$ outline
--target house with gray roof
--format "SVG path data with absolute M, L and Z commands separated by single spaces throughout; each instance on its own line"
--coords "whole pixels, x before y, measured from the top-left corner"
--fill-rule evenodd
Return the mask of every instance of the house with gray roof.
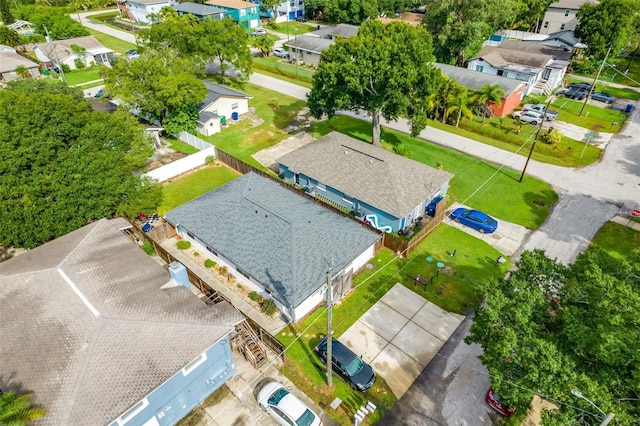
M 349 38 L 357 34 L 359 26 L 349 24 L 345 24 L 341 23 L 336 25 L 328 25 L 318 30 L 309 33 L 311 36 L 328 39 L 333 41 L 338 38 Z
M 350 289 L 352 275 L 364 267 L 374 254 L 380 235 L 350 219 L 339 215 L 285 187 L 286 185 L 250 172 L 167 213 L 164 218 L 176 227 L 178 233 L 222 266 L 226 266 L 242 285 L 268 299 L 272 299 L 288 321 L 297 322 L 324 300 L 327 271 L 332 267 L 333 288 L 337 300 Z
M 488 85 L 497 85 L 503 90 L 505 94 L 500 103 L 496 103 L 490 102 L 488 106 L 496 117 L 503 117 L 511 113 L 522 101 L 526 92 L 527 84 L 517 80 L 495 75 L 485 73 L 481 73 L 469 69 L 441 63 L 434 63 L 434 66 L 440 69 L 444 75 L 452 79 L 461 85 L 472 91 L 478 91 Z
M 32 61 L 17 53 L 15 49 L 9 46 L 3 45 L 0 44 L 0 82 L 6 82 L 20 78 L 16 70 L 20 67 L 23 67 L 27 69 L 31 78 L 37 78 L 41 75 L 39 69 L 39 65 Z
M 131 226 L 125 219 L 100 220 L 27 252 L 0 263 L 0 363 L 2 370 L 0 385 L 1 389 L 33 392 L 33 403 L 45 409 L 47 414 L 33 424 L 40 425 L 172 425 L 235 374 L 228 335 L 243 318 L 234 307 L 225 302 L 208 306 L 170 275 L 161 265 L 147 255 L 125 233 Z
M 570 62 L 571 52 L 561 48 L 542 44 L 516 40 L 505 40 L 497 46 L 486 46 L 474 57 L 469 60 L 467 68 L 476 71 L 518 80 L 527 84 L 527 95 L 532 93 L 537 94 L 543 93 L 548 94 L 561 85 Z
M 306 35 L 299 35 L 289 42 L 288 45 L 290 56 L 293 61 L 297 60 L 301 62 L 313 65 L 318 65 L 322 51 L 329 48 L 334 42 L 333 40 Z
M 424 214 L 430 201 L 446 194 L 452 174 L 426 165 L 360 141 L 338 132 L 332 132 L 277 159 L 280 176 L 287 181 L 302 188 L 316 197 L 341 206 L 355 213 L 357 217 L 386 232 L 397 231 L 413 224 L 416 218 Z
M 244 93 L 207 81 L 203 81 L 208 91 L 207 95 L 204 101 L 198 105 L 199 116 L 196 122 L 198 132 L 206 136 L 212 135 L 221 131 L 221 125 L 227 124 L 227 120 L 238 120 L 240 116 L 246 114 L 249 110 L 248 102 L 252 97 Z
M 204 4 L 200 4 L 191 2 L 186 2 L 173 5 L 172 8 L 180 15 L 189 14 L 194 16 L 200 20 L 208 18 L 213 19 L 217 19 L 219 20 L 225 18 L 225 10 L 218 7 Z
M 68 39 L 54 41 L 51 43 L 39 43 L 34 45 L 32 49 L 35 54 L 37 59 L 42 63 L 45 68 L 50 68 L 59 63 L 68 65 L 72 70 L 77 68 L 76 61 L 79 60 L 83 62 L 85 66 L 90 67 L 96 65 L 104 65 L 110 67 L 114 59 L 114 51 L 104 46 L 94 36 L 85 36 Z M 74 46 L 84 49 L 82 52 L 74 48 Z

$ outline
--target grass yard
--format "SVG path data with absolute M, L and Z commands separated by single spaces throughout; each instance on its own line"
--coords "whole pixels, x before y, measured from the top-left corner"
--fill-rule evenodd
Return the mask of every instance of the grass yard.
M 402 145 L 405 150 L 405 156 L 433 167 L 439 167 L 454 174 L 449 191 L 451 200 L 465 203 L 500 219 L 519 224 L 531 229 L 537 229 L 549 215 L 551 206 L 557 202 L 558 197 L 549 184 L 530 176 L 525 176 L 522 183 L 517 182 L 521 172 L 505 168 L 501 169 L 498 165 L 471 157 L 426 141 L 384 128 L 382 132 L 383 147 L 390 150 L 397 145 Z M 350 136 L 367 142 L 371 140 L 372 129 L 369 123 L 344 116 L 335 116 L 329 120 L 315 123 L 310 130 L 317 138 L 333 130 L 337 130 Z
M 482 241 L 452 227 L 442 224 L 431 233 L 407 259 L 399 259 L 387 250 L 382 250 L 370 263 L 374 266 L 354 278 L 355 290 L 340 304 L 333 309 L 333 326 L 335 337 L 339 337 L 395 284 L 400 283 L 444 309 L 463 314 L 469 313 L 474 306 L 481 302 L 481 296 L 476 290 L 477 284 L 493 277 L 498 278 L 504 276 L 510 265 L 510 261 L 500 266 L 494 264 L 500 253 Z M 326 370 L 313 352 L 313 348 L 326 333 L 326 309 L 320 308 L 302 321 L 284 330 L 276 336 L 287 348 L 287 361 L 283 372 L 306 394 L 321 405 L 328 406 L 335 396 L 345 402 L 336 410 L 325 410 L 341 424 L 349 424 L 357 408 L 365 402 L 363 394 L 352 390 L 338 375 L 334 379 L 335 388 L 330 394 L 326 386 Z M 380 376 L 372 389 L 365 396 L 378 406 L 378 410 L 366 420 L 371 424 L 383 417 L 397 400 Z M 443 260 L 447 266 L 426 290 L 413 286 L 413 278 L 418 274 L 429 278 L 435 275 L 436 269 L 435 262 Z M 452 257 L 447 253 L 457 249 L 457 255 Z M 435 260 L 430 263 L 424 259 L 429 255 Z
M 558 98 L 552 104 L 553 108 L 559 111 L 558 120 L 577 125 L 590 130 L 598 129 L 607 132 L 612 132 L 617 133 L 623 123 L 627 118 L 627 114 L 621 111 L 602 108 L 588 104 L 586 105 L 582 116 L 578 116 L 584 104 L 582 101 L 577 101 L 564 98 Z
M 633 250 L 640 247 L 640 232 L 621 224 L 609 221 L 604 224 L 593 239 L 592 244 L 603 249 L 613 257 L 618 258 L 626 259 L 628 254 Z
M 311 84 L 313 72 L 305 67 L 299 65 L 297 74 L 298 78 L 296 79 L 296 66 L 287 61 L 281 60 L 278 57 L 272 56 L 267 58 L 259 57 L 254 57 L 252 63 L 252 68 L 259 73 L 263 73 L 288 82 L 306 87 L 311 88 Z
M 102 44 L 106 47 L 115 51 L 116 52 L 123 54 L 128 50 L 135 49 L 138 47 L 135 44 L 124 41 L 117 38 L 97 31 L 89 28 L 87 28 L 94 37 Z
M 167 212 L 183 204 L 240 176 L 236 171 L 223 165 L 214 165 L 212 164 L 176 179 L 169 183 L 163 185 L 163 200 L 158 209 L 158 214 L 161 216 Z
M 101 80 L 102 78 L 100 74 L 100 67 L 96 66 L 88 68 L 75 70 L 65 73 L 65 76 L 69 85 L 72 86 L 77 85 L 81 85 L 90 81 Z
M 274 24 L 276 25 L 269 24 L 265 25 L 264 28 L 278 32 L 282 34 L 289 35 L 290 40 L 293 40 L 296 34 L 300 35 L 317 30 L 315 26 L 309 25 L 295 21 L 287 21 L 289 22 Z
M 170 144 L 170 148 L 176 151 L 184 153 L 188 155 L 193 154 L 200 151 L 200 150 L 178 139 L 168 135 L 166 135 L 162 138 L 171 143 Z

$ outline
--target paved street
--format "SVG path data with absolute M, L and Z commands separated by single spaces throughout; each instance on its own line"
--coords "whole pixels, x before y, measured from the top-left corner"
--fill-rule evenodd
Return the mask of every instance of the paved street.
M 84 26 L 89 28 L 131 43 L 136 44 L 136 36 L 130 33 L 113 28 L 107 25 L 93 22 L 88 19 L 91 15 L 101 14 L 112 11 L 117 13 L 117 9 L 112 9 L 110 10 L 105 10 L 86 12 L 77 14 L 75 13 L 69 15 L 73 20 L 78 21 Z

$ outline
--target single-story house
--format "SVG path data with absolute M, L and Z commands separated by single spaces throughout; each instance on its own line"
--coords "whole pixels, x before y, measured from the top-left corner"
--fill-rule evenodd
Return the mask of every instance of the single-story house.
M 257 4 L 242 0 L 206 0 L 205 4 L 217 7 L 226 11 L 225 16 L 229 17 L 239 24 L 243 28 L 248 29 L 258 27 L 260 26 L 260 6 Z
M 214 6 L 207 5 L 190 2 L 185 2 L 171 6 L 179 15 L 190 14 L 201 20 L 209 18 L 210 19 L 217 19 L 219 20 L 225 18 L 225 10 Z
M 198 106 L 199 116 L 196 122 L 198 132 L 206 136 L 220 132 L 221 125 L 225 124 L 230 119 L 237 120 L 241 115 L 245 114 L 249 111 L 248 100 L 252 98 L 251 96 L 243 93 L 208 81 L 203 81 L 208 90 L 208 94 L 203 103 Z
M 35 32 L 33 28 L 34 24 L 24 20 L 17 20 L 8 26 L 8 28 L 14 30 L 19 34 L 25 36 L 29 36 L 34 34 Z
M 359 26 L 348 24 L 338 24 L 336 25 L 328 25 L 318 30 L 312 32 L 308 34 L 315 37 L 317 37 L 332 40 L 339 38 L 349 38 L 357 34 Z
M 250 172 L 167 213 L 165 219 L 176 227 L 178 233 L 219 264 L 228 268 L 241 284 L 265 298 L 272 300 L 288 320 L 296 323 L 325 299 L 327 272 L 331 267 L 336 301 L 351 288 L 351 276 L 364 267 L 375 254 L 376 245 L 381 236 L 350 219 L 339 215 L 285 187 L 285 185 Z
M 169 7 L 173 4 L 173 0 L 118 0 L 118 7 L 124 14 L 125 17 L 133 22 L 140 22 L 149 24 L 153 22 L 149 16 L 151 14 L 157 14 L 165 7 Z
M 332 132 L 315 141 L 285 155 L 278 159 L 280 176 L 287 181 L 300 187 L 316 197 L 341 206 L 355 213 L 358 218 L 385 232 L 397 231 L 413 224 L 416 218 L 424 214 L 429 202 L 437 197 L 446 195 L 452 174 L 426 165 L 360 141 L 338 132 Z
M 6 82 L 20 78 L 20 77 L 16 71 L 16 69 L 22 66 L 26 68 L 32 78 L 37 78 L 41 75 L 38 64 L 17 53 L 15 49 L 9 46 L 1 45 L 0 43 L 0 82 Z
M 527 83 L 527 95 L 531 93 L 543 93 L 548 94 L 561 85 L 570 62 L 571 53 L 562 48 L 535 43 L 515 40 L 505 40 L 497 46 L 486 46 L 474 57 L 469 60 L 467 68 L 473 70 L 493 75 L 502 76 Z
M 505 94 L 499 105 L 490 101 L 489 106 L 495 116 L 503 117 L 511 113 L 522 101 L 526 92 L 527 84 L 520 81 L 500 76 L 477 72 L 469 69 L 441 63 L 434 63 L 434 66 L 440 69 L 444 75 L 452 79 L 461 85 L 473 91 L 477 91 L 488 85 L 499 85 Z
M 45 68 L 50 68 L 58 63 L 67 65 L 72 69 L 76 69 L 76 60 L 80 59 L 87 67 L 92 66 L 97 64 L 109 66 L 114 59 L 114 51 L 105 47 L 96 39 L 92 36 L 85 36 L 76 38 L 54 41 L 51 43 L 41 43 L 34 45 L 32 50 L 34 51 L 38 60 L 42 63 Z M 74 52 L 72 47 L 74 45 L 85 49 L 84 52 Z
M 597 0 L 560 0 L 550 4 L 545 14 L 538 32 L 540 33 L 549 34 L 559 31 L 568 30 L 574 30 L 578 24 L 577 15 L 578 10 L 585 4 L 598 4 Z
M 306 64 L 317 65 L 319 62 L 322 51 L 330 47 L 335 42 L 330 39 L 316 37 L 308 35 L 299 35 L 289 42 L 287 46 L 289 50 L 290 56 L 293 61 L 297 60 Z
M 48 411 L 37 425 L 108 425 L 112 426 L 173 425 L 187 413 L 235 374 L 228 334 L 244 319 L 235 308 L 225 302 L 207 305 L 144 252 L 124 233 L 132 226 L 122 218 L 94 222 L 53 241 L 0 263 L 0 337 L 0 360 L 3 372 L 0 381 L 1 389 L 32 392 L 32 403 Z
M 294 20 L 298 17 L 305 17 L 305 11 L 304 0 L 284 0 L 277 6 L 275 20 L 278 24 L 290 20 Z M 261 16 L 265 18 L 272 18 L 273 12 L 270 10 L 262 10 L 262 0 L 255 1 L 260 7 Z

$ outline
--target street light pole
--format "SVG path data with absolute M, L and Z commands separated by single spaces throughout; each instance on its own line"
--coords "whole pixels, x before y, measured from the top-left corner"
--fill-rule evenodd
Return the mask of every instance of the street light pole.
M 298 65 L 299 49 L 297 43 L 297 28 L 294 28 L 295 36 L 294 45 L 295 43 L 296 49 L 295 65 L 296 73 L 296 80 L 298 80 Z
M 591 95 L 593 91 L 604 66 L 611 50 L 611 46 L 610 46 L 605 56 L 605 57 L 600 66 L 593 82 L 589 91 L 588 92 L 579 114 L 579 116 L 582 116 L 582 114 Z
M 65 77 L 64 71 L 58 57 L 57 53 L 55 49 L 55 45 L 53 43 L 47 28 L 44 24 L 43 26 L 44 28 L 47 36 L 47 40 L 51 48 L 53 53 L 60 73 L 62 77 L 64 83 L 67 84 L 66 75 Z
M 571 393 L 575 396 L 586 401 L 590 404 L 597 410 L 601 413 L 602 416 L 600 426 L 605 426 L 609 424 L 614 417 L 615 415 L 612 413 L 607 414 L 602 410 L 593 402 L 587 398 L 580 392 L 576 390 L 571 390 Z

